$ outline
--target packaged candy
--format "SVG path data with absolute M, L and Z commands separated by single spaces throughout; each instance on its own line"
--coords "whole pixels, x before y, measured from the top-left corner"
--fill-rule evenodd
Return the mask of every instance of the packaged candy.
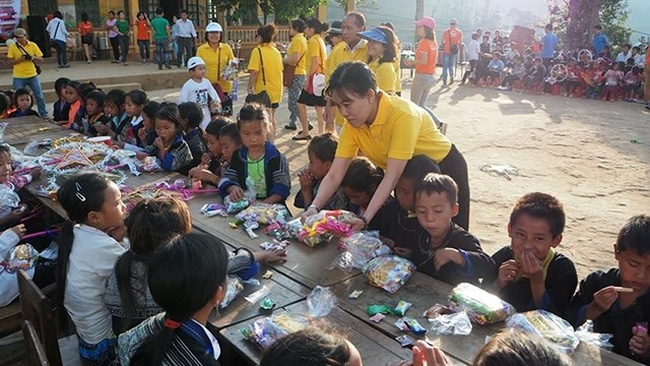
M 432 318 L 436 317 L 440 315 L 444 315 L 453 313 L 452 309 L 446 306 L 439 304 L 435 304 L 423 313 L 423 317 L 428 318 Z
M 281 313 L 272 317 L 267 317 L 257 320 L 252 324 L 245 328 L 240 329 L 240 332 L 244 338 L 257 344 L 263 350 L 267 349 L 278 339 L 285 335 L 305 329 L 309 323 L 306 318 L 285 313 Z
M 380 323 L 385 317 L 383 314 L 379 313 L 377 313 L 368 319 L 376 323 Z
M 396 327 L 402 331 L 406 332 L 409 331 L 409 327 L 408 326 L 403 318 L 400 318 L 394 323 Z
M 260 303 L 260 306 L 262 309 L 269 310 L 275 307 L 276 305 L 276 304 L 272 299 L 267 297 Z
M 412 318 L 403 318 L 410 331 L 418 335 L 423 334 L 427 331 L 426 330 L 425 328 L 421 326 L 417 320 Z
M 308 296 L 307 298 L 307 302 L 309 310 L 309 314 L 313 317 L 323 317 L 328 315 L 332 309 L 332 308 L 336 306 L 337 300 L 335 295 L 329 287 L 316 286 Z
M 406 312 L 412 305 L 411 303 L 404 301 L 399 301 L 394 310 L 393 309 L 393 314 L 401 316 L 404 316 Z
M 413 339 L 407 335 L 401 335 L 395 338 L 399 343 L 400 343 L 402 347 L 408 347 L 413 345 L 414 343 Z
M 286 222 L 286 219 L 290 217 L 290 215 L 284 205 L 274 204 L 258 203 L 247 208 L 237 214 L 235 222 L 237 225 L 249 221 L 255 221 L 261 224 L 266 225 L 272 222 Z
M 229 276 L 227 280 L 227 290 L 224 299 L 219 306 L 220 310 L 226 308 L 237 296 L 243 289 L 243 285 L 241 279 L 236 276 Z
M 352 219 L 357 217 L 353 213 L 343 210 L 323 210 L 318 213 L 308 218 L 303 225 L 298 237 L 300 241 L 312 247 L 324 242 L 327 242 L 335 236 L 340 237 L 346 237 L 352 234 L 351 225 L 343 223 L 343 221 Z
M 0 217 L 3 217 L 7 215 L 14 209 L 20 207 L 20 199 L 17 193 L 9 186 L 4 184 L 0 184 Z
M 388 314 L 391 312 L 391 308 L 385 305 L 380 304 L 376 304 L 374 305 L 368 305 L 367 307 L 367 311 L 369 315 L 374 315 L 380 313 L 384 314 Z
M 472 325 L 468 315 L 465 311 L 456 313 L 443 315 L 439 315 L 429 320 L 431 327 L 427 335 L 469 335 L 472 329 Z
M 565 320 L 549 312 L 542 310 L 536 310 L 523 313 L 514 314 L 506 320 L 506 326 L 510 329 L 520 330 L 531 334 L 535 334 L 544 338 L 554 344 L 558 349 L 567 354 L 571 354 L 576 349 L 579 344 L 579 340 L 570 324 Z
M 201 209 L 201 213 L 202 213 L 207 216 L 210 217 L 218 215 L 223 217 L 227 217 L 228 215 L 227 211 L 225 206 L 219 203 L 214 203 L 210 204 L 205 204 Z
M 466 311 L 471 319 L 481 325 L 499 322 L 504 320 L 509 316 L 515 313 L 515 309 L 511 305 L 492 294 L 469 283 L 461 283 L 452 290 L 450 297 L 450 302 L 451 308 L 457 311 Z
M 267 270 L 262 276 L 263 279 L 268 279 L 272 278 L 273 274 L 273 273 L 271 270 Z
M 244 298 L 253 305 L 271 293 L 270 289 L 266 286 L 263 286 L 262 288 Z
M 377 257 L 385 256 L 391 253 L 391 249 L 382 243 L 378 236 L 378 232 L 373 232 L 364 231 L 355 233 L 350 236 L 339 241 L 339 250 L 344 250 L 334 260 L 329 268 L 339 267 L 345 271 L 350 271 L 362 268 L 366 264 L 371 260 Z
M 612 337 L 613 339 L 613 334 L 605 333 L 597 333 L 593 332 L 593 320 L 588 320 L 577 329 L 575 333 L 580 341 L 611 351 L 613 350 L 614 346 L 611 342 Z
M 274 239 L 274 240 L 261 243 L 260 246 L 263 250 L 268 251 L 272 251 L 283 250 L 289 245 L 289 241 L 285 240 L 280 240 Z
M 29 244 L 20 244 L 13 247 L 5 258 L 0 264 L 0 272 L 5 271 L 9 273 L 13 273 L 20 269 L 27 270 L 33 267 L 40 254 Z
M 368 280 L 371 285 L 382 288 L 390 293 L 395 293 L 411 276 L 415 272 L 416 268 L 414 264 L 408 260 L 398 256 L 391 255 L 376 258 L 367 263 L 362 269 Z
M 223 201 L 226 208 L 228 214 L 233 214 L 241 211 L 245 209 L 250 205 L 250 201 L 247 199 L 242 199 L 238 201 L 232 201 L 228 195 Z
M 354 299 L 356 299 L 360 297 L 363 292 L 362 290 L 354 290 L 354 291 L 350 293 L 349 298 Z

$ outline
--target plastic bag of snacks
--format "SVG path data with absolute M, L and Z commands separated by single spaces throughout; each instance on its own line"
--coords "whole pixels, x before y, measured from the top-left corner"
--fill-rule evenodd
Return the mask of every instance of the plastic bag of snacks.
M 223 300 L 219 306 L 220 310 L 226 308 L 237 296 L 244 288 L 242 282 L 240 278 L 236 276 L 229 276 L 227 280 L 227 290 L 225 296 Z
M 291 216 L 284 205 L 276 204 L 259 203 L 245 209 L 237 214 L 235 222 L 238 225 L 247 221 L 255 221 L 261 224 L 266 225 L 272 222 L 286 222 L 286 219 Z
M 511 305 L 492 294 L 469 283 L 461 283 L 452 290 L 450 297 L 450 305 L 457 311 L 466 311 L 472 320 L 481 325 L 499 322 L 504 320 L 509 316 L 515 313 L 515 309 Z
M 416 270 L 415 265 L 408 260 L 401 257 L 390 255 L 373 259 L 362 268 L 362 272 L 366 275 L 370 284 L 383 289 L 391 293 L 395 293 L 411 276 Z
M 6 271 L 9 273 L 13 273 L 20 269 L 25 270 L 32 268 L 39 256 L 39 253 L 29 244 L 21 244 L 12 248 L 4 260 L 0 264 L 0 273 Z
M 345 250 L 334 259 L 329 268 L 339 267 L 345 271 L 350 271 L 361 268 L 371 260 L 378 257 L 391 254 L 391 250 L 388 246 L 384 245 L 378 237 L 378 232 L 363 231 L 355 233 L 348 237 L 340 240 L 338 249 Z
M 427 335 L 431 334 L 432 335 L 470 335 L 472 328 L 472 324 L 466 312 L 459 312 L 451 314 L 440 315 L 430 319 L 431 327 Z
M 506 321 L 506 326 L 510 329 L 520 330 L 527 333 L 539 335 L 554 344 L 558 349 L 567 354 L 571 354 L 579 345 L 579 340 L 570 324 L 565 320 L 549 312 L 542 310 L 535 310 L 527 312 L 515 314 L 509 317 Z
M 263 350 L 268 348 L 278 339 L 285 335 L 305 329 L 308 325 L 307 319 L 300 316 L 291 315 L 287 313 L 282 313 L 271 317 L 267 317 L 257 320 L 252 324 L 245 328 L 239 329 L 244 338 L 257 344 Z
M 597 333 L 593 332 L 593 327 L 594 325 L 592 320 L 588 320 L 582 325 L 576 329 L 575 333 L 579 340 L 586 343 L 611 351 L 613 350 L 614 346 L 611 342 L 612 337 L 613 339 L 613 334 L 607 333 Z
M 348 211 L 342 210 L 323 210 L 318 213 L 306 219 L 306 220 L 298 236 L 299 240 L 308 245 L 313 247 L 320 243 L 327 242 L 335 236 L 340 237 L 346 237 L 352 234 L 351 225 L 342 222 L 344 221 L 356 218 L 356 215 Z

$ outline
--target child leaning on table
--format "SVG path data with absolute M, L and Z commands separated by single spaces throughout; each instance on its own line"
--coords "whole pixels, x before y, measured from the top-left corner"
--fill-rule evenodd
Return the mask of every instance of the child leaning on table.
M 201 164 L 203 157 L 207 152 L 207 143 L 204 131 L 200 127 L 203 117 L 201 109 L 197 103 L 193 102 L 185 102 L 178 105 L 180 121 L 184 131 L 184 139 L 187 143 L 193 156 L 192 162 L 184 170 L 180 172 L 181 174 L 188 175 L 189 170 L 198 166 Z
M 29 183 L 34 179 L 38 179 L 41 174 L 41 168 L 36 168 L 25 174 L 13 174 L 13 169 L 10 146 L 6 144 L 0 144 L 0 183 L 3 187 L 0 191 L 1 200 L 0 201 L 0 230 L 4 230 L 18 224 L 22 218 L 26 216 L 29 212 L 27 205 L 20 203 L 21 199 L 16 192 Z
M 629 219 L 619 232 L 614 249 L 615 258 L 618 262 L 618 268 L 593 272 L 580 282 L 579 290 L 572 299 L 567 315 L 567 320 L 577 327 L 591 319 L 594 324 L 594 332 L 614 334 L 612 342 L 615 352 L 643 363 L 650 364 L 650 337 L 647 331 L 650 316 L 650 216 L 638 215 Z
M 540 308 L 563 317 L 577 285 L 577 276 L 574 264 L 570 259 L 554 250 L 562 242 L 562 234 L 565 224 L 565 214 L 562 204 L 556 197 L 543 193 L 535 192 L 524 195 L 517 201 L 510 216 L 508 232 L 512 244 L 502 248 L 492 256 L 497 267 L 483 281 L 483 286 L 514 306 L 519 313 Z
M 415 242 L 411 258 L 420 272 L 452 285 L 462 282 L 478 283 L 479 279 L 489 275 L 494 269 L 494 262 L 490 256 L 483 252 L 478 239 L 451 221 L 458 213 L 458 189 L 456 184 L 450 176 L 433 173 L 429 173 L 417 184 L 414 192 L 416 215 L 421 228 L 415 236 Z
M 209 123 L 205 130 L 205 139 L 207 151 L 201 158 L 201 164 L 191 169 L 189 173 L 190 178 L 194 179 L 198 179 L 204 182 L 217 186 L 222 174 L 221 170 L 223 153 L 221 144 L 219 138 L 220 131 L 228 124 L 235 124 L 226 117 L 219 117 Z
M 104 125 L 98 125 L 96 128 L 100 135 L 110 136 L 115 141 L 124 141 L 126 135 L 128 130 L 129 118 L 125 109 L 126 97 L 126 93 L 119 89 L 111 89 L 106 95 L 104 106 L 104 113 L 108 119 L 108 123 Z
M 272 142 L 267 141 L 267 132 L 269 128 L 269 116 L 265 108 L 258 104 L 247 104 L 240 110 L 237 124 L 243 146 L 233 154 L 229 167 L 225 171 L 219 187 L 222 198 L 229 196 L 233 200 L 238 200 L 244 198 L 244 191 L 252 188 L 256 191 L 257 199 L 265 203 L 284 203 L 290 192 L 291 181 L 288 163 L 285 156 L 280 153 Z M 252 180 L 254 187 L 247 187 L 247 180 Z
M 345 208 L 357 215 L 362 215 L 367 208 L 376 190 L 384 177 L 384 171 L 371 162 L 367 157 L 356 157 L 351 162 L 341 182 L 340 189 L 345 199 Z M 390 195 L 372 220 L 367 224 L 374 227 L 388 220 L 386 208 L 389 203 L 395 199 Z

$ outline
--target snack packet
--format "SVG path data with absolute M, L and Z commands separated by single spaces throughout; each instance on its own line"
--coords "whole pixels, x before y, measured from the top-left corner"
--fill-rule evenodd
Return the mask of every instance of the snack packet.
M 511 305 L 492 294 L 469 283 L 461 283 L 452 290 L 450 297 L 450 304 L 453 309 L 457 311 L 466 311 L 472 320 L 481 325 L 499 322 L 504 320 L 509 316 L 515 313 L 515 309 Z
M 227 290 L 224 299 L 219 306 L 220 310 L 226 308 L 239 294 L 244 288 L 242 282 L 240 278 L 236 276 L 228 276 L 227 281 Z
M 382 243 L 378 236 L 378 232 L 363 231 L 355 233 L 350 236 L 339 241 L 339 250 L 344 250 L 334 260 L 329 268 L 337 267 L 348 272 L 362 267 L 374 258 L 387 255 L 391 253 L 391 249 Z
M 523 313 L 514 314 L 506 320 L 506 328 L 520 330 L 527 333 L 539 335 L 552 343 L 561 351 L 567 354 L 571 354 L 579 345 L 579 340 L 570 324 L 565 320 L 551 313 L 544 310 L 536 310 Z
M 315 246 L 321 243 L 330 241 L 334 237 L 346 237 L 352 234 L 351 225 L 342 222 L 357 217 L 353 213 L 343 210 L 323 210 L 318 213 L 308 218 L 302 227 L 298 236 L 298 239 L 309 246 Z
M 367 263 L 362 269 L 362 271 L 368 279 L 369 283 L 374 286 L 381 288 L 391 293 L 397 292 L 401 287 L 411 276 L 415 272 L 416 268 L 414 264 L 408 260 L 398 256 L 390 255 L 376 258 Z

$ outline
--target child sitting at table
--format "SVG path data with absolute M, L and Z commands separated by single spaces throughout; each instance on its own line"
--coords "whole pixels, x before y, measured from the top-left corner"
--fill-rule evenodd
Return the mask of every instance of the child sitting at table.
M 104 113 L 110 121 L 105 125 L 97 127 L 99 134 L 110 136 L 115 141 L 124 141 L 128 128 L 129 119 L 125 110 L 126 94 L 125 92 L 119 89 L 113 89 L 107 93 L 104 105 Z
M 375 165 L 367 157 L 357 157 L 352 160 L 341 182 L 340 189 L 346 200 L 346 209 L 354 213 L 359 216 L 363 215 L 380 183 L 384 177 L 384 171 Z M 368 226 L 377 226 L 392 218 L 387 217 L 388 212 L 386 209 L 389 203 L 395 199 L 391 195 L 387 200 L 374 217 L 368 224 Z
M 142 127 L 138 131 L 138 147 L 141 148 L 152 145 L 156 137 L 155 126 L 154 127 L 155 116 L 158 111 L 161 107 L 160 103 L 154 101 L 150 101 L 142 108 Z
M 118 353 L 122 365 L 145 365 L 180 364 L 190 366 L 217 365 L 221 350 L 216 338 L 218 331 L 207 321 L 211 311 L 223 301 L 227 288 L 227 268 L 228 254 L 224 245 L 214 237 L 203 234 L 187 234 L 174 239 L 154 253 L 148 261 L 147 274 L 149 289 L 154 301 L 162 307 L 165 312 L 147 319 L 134 328 L 120 335 Z
M 189 173 L 190 178 L 200 180 L 211 184 L 217 186 L 222 174 L 221 170 L 223 153 L 222 152 L 222 146 L 219 140 L 219 135 L 223 127 L 230 123 L 234 125 L 235 124 L 226 117 L 221 117 L 210 122 L 205 130 L 205 136 L 207 151 L 201 158 L 201 165 L 191 169 Z
M 330 133 L 326 133 L 315 137 L 309 142 L 308 149 L 309 165 L 298 173 L 298 176 L 301 188 L 296 195 L 294 202 L 295 207 L 304 209 L 310 205 L 317 193 L 319 187 L 322 180 L 328 172 L 334 159 L 338 142 L 337 137 Z M 318 209 L 332 210 L 345 208 L 346 200 L 340 189 L 336 191 L 325 205 Z
M 185 102 L 178 105 L 180 119 L 184 132 L 184 138 L 190 148 L 193 158 L 191 164 L 186 167 L 181 173 L 187 175 L 190 169 L 197 167 L 201 162 L 204 156 L 207 152 L 207 144 L 204 132 L 200 127 L 203 117 L 201 109 L 197 103 L 193 102 Z
M 96 136 L 97 132 L 96 128 L 97 126 L 106 124 L 108 121 L 103 112 L 103 106 L 106 95 L 100 90 L 92 90 L 86 97 L 85 110 L 85 114 L 81 122 L 81 127 L 82 132 L 90 136 Z
M 574 264 L 570 259 L 554 250 L 562 241 L 562 234 L 565 224 L 565 213 L 562 205 L 554 196 L 536 192 L 524 195 L 516 203 L 511 214 L 507 230 L 512 244 L 499 250 L 492 256 L 496 265 L 494 271 L 483 280 L 483 286 L 490 290 L 515 307 L 518 312 L 541 309 L 563 316 L 577 285 L 577 276 Z
M 141 90 L 136 89 L 128 92 L 125 97 L 125 113 L 129 121 L 129 126 L 126 127 L 126 133 L 124 137 L 124 142 L 133 146 L 132 149 L 136 148 L 140 143 L 138 132 L 143 126 L 143 121 L 142 110 L 148 101 L 146 93 Z
M 284 203 L 290 192 L 291 182 L 289 167 L 286 157 L 279 152 L 273 143 L 269 142 L 266 137 L 269 126 L 269 116 L 265 108 L 258 104 L 246 104 L 240 111 L 237 123 L 243 146 L 234 153 L 219 185 L 220 192 L 223 199 L 228 195 L 234 201 L 244 198 L 244 190 L 254 189 L 258 199 L 265 203 Z M 252 181 L 253 187 L 247 187 L 248 180 Z
M 34 102 L 34 97 L 30 89 L 22 88 L 17 90 L 14 94 L 15 103 L 17 107 L 17 109 L 9 114 L 8 118 L 12 118 L 28 116 L 32 116 L 41 117 L 36 111 L 32 109 Z
M 114 361 L 116 340 L 112 330 L 110 313 L 102 301 L 102 297 L 106 290 L 106 284 L 113 270 L 115 262 L 126 250 L 122 243 L 126 233 L 124 225 L 124 208 L 119 187 L 105 176 L 99 173 L 87 173 L 70 178 L 58 191 L 57 198 L 66 213 L 68 219 L 63 226 L 59 235 L 59 255 L 56 272 L 57 284 L 57 292 L 55 296 L 55 304 L 59 310 L 59 322 L 64 328 L 68 322 L 67 313 L 74 323 L 79 343 L 79 351 L 81 358 L 88 362 L 101 365 Z
M 17 192 L 19 190 L 29 183 L 34 179 L 38 179 L 41 174 L 41 168 L 36 168 L 25 174 L 14 174 L 10 146 L 6 144 L 0 144 L 0 230 L 5 230 L 18 224 L 22 218 L 26 216 L 29 212 L 27 205 L 21 204 L 21 200 Z
M 241 148 L 242 144 L 237 123 L 227 123 L 219 132 L 219 142 L 222 148 L 221 165 L 221 177 L 223 177 L 225 171 L 229 166 L 233 156 L 237 150 Z
M 478 283 L 479 279 L 489 275 L 494 269 L 494 263 L 491 257 L 483 252 L 478 239 L 451 221 L 458 213 L 459 208 L 457 200 L 458 189 L 456 184 L 450 176 L 433 173 L 429 173 L 417 184 L 414 193 L 416 215 L 421 228 L 416 235 L 411 258 L 420 272 L 452 285 L 462 282 Z
M 406 258 L 410 258 L 415 243 L 417 239 L 416 234 L 421 230 L 415 212 L 415 202 L 414 195 L 416 184 L 421 181 L 429 173 L 441 173 L 438 166 L 430 157 L 423 155 L 419 155 L 411 158 L 407 163 L 398 181 L 394 191 L 395 199 L 386 204 L 385 209 L 384 222 L 372 221 L 367 230 L 378 230 L 381 238 L 383 242 L 393 249 L 395 253 Z
M 67 121 L 70 106 L 67 100 L 65 89 L 67 85 L 71 80 L 67 78 L 58 78 L 55 82 L 54 89 L 58 99 L 53 106 L 53 122 Z
M 0 91 L 0 119 L 7 119 L 10 113 L 11 113 L 9 110 L 12 103 L 7 94 L 5 91 Z
M 172 103 L 161 103 L 161 109 L 156 113 L 154 124 L 157 137 L 154 140 L 153 145 L 145 147 L 145 153 L 139 151 L 136 155 L 138 159 L 143 160 L 147 155 L 154 156 L 160 159 L 160 165 L 164 170 L 173 171 L 177 171 L 185 169 L 192 161 L 193 157 L 188 144 L 183 138 L 183 131 L 177 106 Z
M 650 318 L 650 251 L 650 216 L 638 215 L 629 219 L 619 232 L 614 249 L 615 258 L 618 262 L 618 268 L 593 272 L 580 282 L 579 290 L 572 299 L 566 319 L 576 327 L 591 319 L 594 324 L 593 332 L 614 334 L 611 342 L 614 346 L 614 352 L 646 364 L 650 359 L 650 337 L 648 333 L 647 323 Z

